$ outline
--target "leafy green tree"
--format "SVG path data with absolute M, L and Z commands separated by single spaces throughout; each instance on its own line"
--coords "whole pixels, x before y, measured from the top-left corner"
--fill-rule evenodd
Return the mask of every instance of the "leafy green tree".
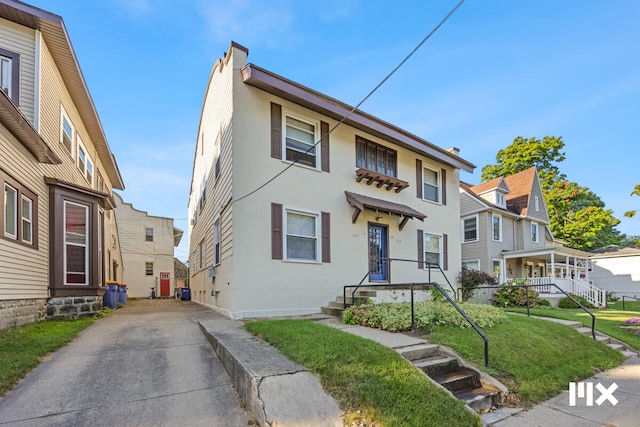
M 550 228 L 555 237 L 565 242 L 568 247 L 588 251 L 612 244 L 620 244 L 625 237 L 615 228 L 620 222 L 609 209 L 605 209 L 605 204 L 600 197 L 587 188 L 568 180 L 556 164 L 565 160 L 564 143 L 561 137 L 546 136 L 541 140 L 533 138 L 525 139 L 519 135 L 508 148 L 498 151 L 496 158 L 497 164 L 482 167 L 482 180 L 484 181 L 501 176 L 508 176 L 536 166 L 550 217 Z M 640 197 L 640 186 L 636 186 L 636 192 Z
M 634 188 L 634 189 L 631 194 L 631 196 L 636 195 L 636 196 L 640 196 L 640 185 L 636 185 Z M 626 211 L 624 215 L 629 218 L 633 218 L 636 214 L 637 212 L 636 210 L 632 210 L 630 211 Z

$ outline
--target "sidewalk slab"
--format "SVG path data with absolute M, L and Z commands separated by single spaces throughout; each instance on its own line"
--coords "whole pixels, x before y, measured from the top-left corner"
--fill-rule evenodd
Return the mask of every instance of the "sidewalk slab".
M 241 322 L 232 320 L 222 316 L 207 315 L 197 319 L 201 329 L 211 344 L 248 409 L 262 426 L 321 426 L 334 427 L 342 426 L 342 412 L 337 402 L 322 389 L 319 379 L 304 367 L 291 361 L 280 353 L 276 349 L 257 338 L 244 329 Z

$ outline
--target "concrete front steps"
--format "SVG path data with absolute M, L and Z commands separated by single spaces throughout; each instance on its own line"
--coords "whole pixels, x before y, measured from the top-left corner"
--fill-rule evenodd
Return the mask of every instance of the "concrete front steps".
M 598 331 L 595 331 L 595 338 L 599 341 L 611 348 L 619 351 L 627 358 L 638 356 L 638 354 L 636 350 L 625 343 Z M 582 323 L 568 320 L 537 316 L 530 316 L 541 319 L 555 322 L 574 328 L 578 332 L 591 338 L 592 339 L 591 328 L 587 327 L 584 327 Z
M 478 371 L 458 357 L 455 353 L 439 345 L 425 343 L 396 349 L 401 355 L 437 383 L 458 399 L 465 401 L 470 408 L 477 413 L 485 413 L 500 405 L 504 397 L 508 392 L 505 386 L 489 376 Z
M 355 304 L 365 304 L 371 298 L 375 298 L 377 294 L 375 290 L 366 289 L 365 287 L 357 290 L 353 298 L 351 295 L 351 291 L 347 292 L 346 305 L 348 307 Z M 321 307 L 321 313 L 327 315 L 333 316 L 342 319 L 342 314 L 345 304 L 344 305 L 345 298 L 341 295 L 339 295 L 325 307 Z

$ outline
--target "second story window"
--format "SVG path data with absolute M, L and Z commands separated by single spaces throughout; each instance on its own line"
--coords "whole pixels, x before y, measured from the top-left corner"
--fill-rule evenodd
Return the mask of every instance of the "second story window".
M 78 135 L 78 144 L 77 163 L 78 167 L 84 176 L 91 186 L 93 186 L 93 182 L 94 168 L 93 163 L 90 157 L 87 152 L 86 148 Z
M 539 242 L 539 235 L 538 224 L 532 222 L 531 225 L 531 241 L 537 243 Z
M 438 172 L 427 168 L 423 168 L 423 199 L 438 203 L 440 202 L 440 180 Z
M 290 116 L 285 116 L 286 133 L 285 140 L 286 160 L 291 161 L 295 161 L 299 164 L 308 166 L 313 168 L 317 168 L 316 147 L 316 126 L 308 122 L 297 119 Z
M 19 105 L 19 91 L 20 55 L 16 53 L 0 48 L 0 89 L 12 100 L 15 105 Z
M 494 241 L 502 241 L 502 217 L 498 215 L 492 215 L 492 237 Z
M 356 167 L 363 168 L 397 178 L 397 151 L 364 139 L 360 137 L 356 137 Z
M 478 219 L 477 215 L 472 217 L 463 219 L 463 243 L 478 241 Z
M 145 230 L 145 241 L 149 242 L 153 242 L 154 240 L 154 229 L 149 227 L 146 227 Z
M 61 107 L 60 137 L 60 141 L 70 154 L 73 156 L 73 145 L 74 129 L 72 124 L 65 110 Z

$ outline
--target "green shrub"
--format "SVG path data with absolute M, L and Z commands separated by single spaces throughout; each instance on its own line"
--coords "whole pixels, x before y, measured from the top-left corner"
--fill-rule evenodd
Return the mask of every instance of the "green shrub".
M 504 286 L 497 289 L 493 296 L 492 304 L 499 307 L 527 306 L 527 290 L 523 287 L 508 287 Z M 528 292 L 529 294 L 529 303 L 531 307 L 536 304 L 538 298 L 538 294 L 534 289 L 530 288 Z
M 573 309 L 580 307 L 573 301 L 568 297 L 560 299 L 558 307 L 565 309 Z M 586 298 L 576 295 L 572 295 L 573 298 L 585 307 L 589 308 L 593 307 Z
M 471 269 L 463 265 L 460 273 L 457 277 L 457 281 L 462 285 L 462 300 L 467 301 L 472 296 L 474 289 L 481 285 L 494 286 L 497 282 L 495 277 L 487 272 Z
M 356 324 L 394 332 L 410 330 L 411 326 L 411 314 L 410 303 L 383 303 L 375 305 L 355 306 L 350 307 L 343 312 L 343 323 L 350 324 Z M 451 326 L 464 328 L 471 327 L 459 312 L 450 304 L 446 301 L 427 301 L 414 303 L 415 325 L 416 329 L 429 330 L 436 326 Z M 490 328 L 507 320 L 504 312 L 488 305 L 482 304 L 460 303 L 461 307 L 474 322 L 481 328 Z
M 549 301 L 544 299 L 540 299 L 542 300 L 538 300 L 535 305 L 537 307 L 551 307 L 551 305 Z

